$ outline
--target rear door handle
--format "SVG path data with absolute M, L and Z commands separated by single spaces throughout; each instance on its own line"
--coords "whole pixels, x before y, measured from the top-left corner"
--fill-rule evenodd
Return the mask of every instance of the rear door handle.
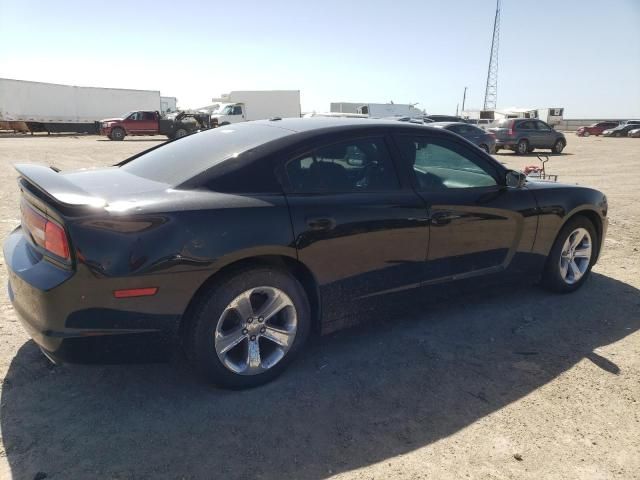
M 329 230 L 333 229 L 336 223 L 333 218 L 323 217 L 312 217 L 306 219 L 307 226 L 312 230 L 316 231 Z
M 451 212 L 441 211 L 443 212 L 438 212 L 434 213 L 431 217 L 431 223 L 434 225 L 448 225 L 451 221 L 462 218 L 462 215 Z

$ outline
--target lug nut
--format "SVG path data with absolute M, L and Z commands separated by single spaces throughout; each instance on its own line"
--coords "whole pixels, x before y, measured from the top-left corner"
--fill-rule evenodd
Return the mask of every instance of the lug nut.
M 253 334 L 250 338 L 251 341 L 255 341 L 256 340 L 256 336 L 254 335 Z
M 251 317 L 250 316 L 247 320 L 247 323 L 251 323 L 253 322 L 253 318 Z
M 260 329 L 260 333 L 265 333 L 266 329 L 267 328 L 263 327 Z
M 265 320 L 264 319 L 261 315 L 261 317 L 258 317 L 258 322 L 261 323 Z
M 242 334 L 245 335 L 248 333 L 248 329 L 244 328 L 242 331 Z

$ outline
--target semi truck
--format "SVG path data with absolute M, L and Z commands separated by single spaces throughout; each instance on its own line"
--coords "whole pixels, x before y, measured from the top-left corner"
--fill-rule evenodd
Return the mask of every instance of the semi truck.
M 52 132 L 98 133 L 98 121 L 104 118 L 118 116 L 129 111 L 138 110 L 161 111 L 160 91 L 144 90 L 84 87 L 0 78 L 0 121 L 12 128 L 18 129 L 24 127 L 32 132 Z
M 127 136 L 164 135 L 171 139 L 181 138 L 192 133 L 210 128 L 210 118 L 208 114 L 183 112 L 162 115 L 157 111 L 135 111 L 118 118 L 101 119 L 99 130 L 100 135 L 107 136 L 110 140 L 121 141 Z
M 301 117 L 300 90 L 271 90 L 269 91 L 233 91 L 218 98 L 211 99 L 215 103 L 220 103 L 219 109 L 211 115 L 211 122 L 214 127 L 246 121 L 274 118 Z

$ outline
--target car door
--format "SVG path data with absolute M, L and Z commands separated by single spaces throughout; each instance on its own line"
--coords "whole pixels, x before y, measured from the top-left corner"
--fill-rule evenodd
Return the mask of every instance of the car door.
M 394 135 L 397 145 L 402 155 L 410 165 L 416 190 L 426 203 L 430 220 L 430 236 L 425 275 L 427 284 L 503 271 L 512 266 L 516 270 L 527 269 L 527 256 L 533 245 L 537 224 L 536 203 L 532 193 L 524 188 L 507 187 L 504 180 L 505 170 L 482 153 L 455 139 L 424 133 Z
M 142 112 L 142 120 L 139 127 L 141 133 L 149 134 L 156 133 L 158 125 L 157 112 Z
M 143 120 L 143 112 L 133 112 L 124 122 L 126 130 L 130 134 L 136 134 L 143 133 L 142 128 L 144 123 Z
M 401 182 L 389 152 L 388 141 L 382 134 L 329 141 L 296 155 L 286 163 L 284 170 L 286 197 L 289 205 L 299 260 L 309 268 L 320 287 L 324 317 L 338 318 L 368 302 L 370 298 L 385 293 L 419 286 L 423 279 L 429 234 L 427 213 L 424 202 L 406 182 Z
M 516 122 L 516 128 L 518 132 L 518 136 L 521 138 L 525 138 L 529 142 L 529 146 L 534 148 L 538 148 L 542 147 L 541 143 L 542 141 L 541 136 L 535 125 L 535 121 L 531 120 L 523 120 L 525 121 Z
M 549 148 L 553 146 L 556 140 L 557 136 L 557 132 L 547 124 L 541 121 L 535 121 L 535 124 L 539 138 L 540 148 Z

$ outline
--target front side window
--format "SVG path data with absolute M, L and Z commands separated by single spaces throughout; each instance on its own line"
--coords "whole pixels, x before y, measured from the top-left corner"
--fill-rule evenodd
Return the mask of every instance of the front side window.
M 390 155 L 382 138 L 365 138 L 343 142 L 319 148 L 301 157 L 291 161 L 286 166 L 286 171 L 292 191 L 298 193 L 344 193 L 386 191 L 399 189 L 399 182 Z
M 242 107 L 240 106 L 234 106 L 233 108 L 232 115 L 241 115 L 242 113 Z
M 490 172 L 492 167 L 488 166 L 472 152 L 450 141 L 441 139 L 433 139 L 405 135 L 398 137 L 398 144 L 404 157 L 412 164 L 417 188 L 421 191 L 443 191 L 451 189 L 493 187 L 498 184 Z

